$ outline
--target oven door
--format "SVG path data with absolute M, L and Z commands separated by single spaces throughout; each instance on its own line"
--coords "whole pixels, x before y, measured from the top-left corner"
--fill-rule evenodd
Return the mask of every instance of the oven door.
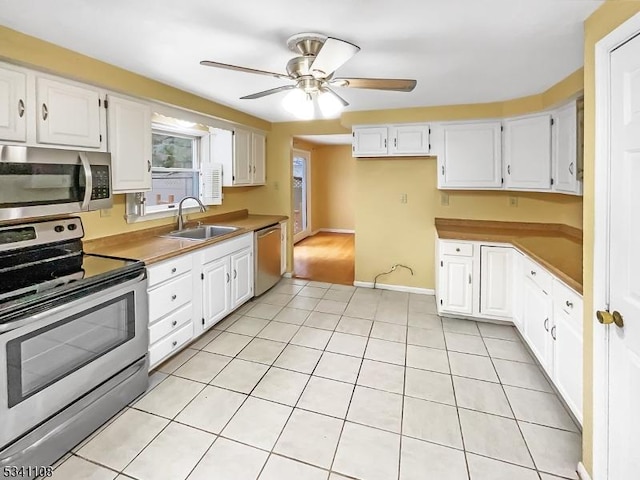
M 28 313 L 0 326 L 0 350 L 0 447 L 11 442 L 90 391 L 146 354 L 148 347 L 146 284 L 145 274 L 141 273 L 132 279 L 127 279 L 114 285 L 96 285 L 59 299 L 56 305 L 48 306 L 46 311 Z

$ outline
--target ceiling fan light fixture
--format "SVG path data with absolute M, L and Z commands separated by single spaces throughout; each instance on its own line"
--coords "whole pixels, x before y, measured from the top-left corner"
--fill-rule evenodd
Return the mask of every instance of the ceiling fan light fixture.
M 322 114 L 323 118 L 331 118 L 337 116 L 343 109 L 343 105 L 339 99 L 330 91 L 320 91 L 318 94 L 318 105 Z
M 283 104 L 284 109 L 296 116 L 297 118 L 305 120 L 313 119 L 315 111 L 313 98 L 311 94 L 306 93 L 299 88 L 295 88 L 288 93 L 283 99 L 282 106 Z

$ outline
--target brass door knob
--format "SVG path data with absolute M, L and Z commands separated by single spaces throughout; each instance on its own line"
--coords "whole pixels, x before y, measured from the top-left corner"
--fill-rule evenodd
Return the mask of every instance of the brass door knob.
M 604 325 L 613 324 L 622 329 L 624 325 L 623 317 L 618 311 L 614 311 L 613 314 L 607 311 L 600 310 L 595 313 L 599 322 Z

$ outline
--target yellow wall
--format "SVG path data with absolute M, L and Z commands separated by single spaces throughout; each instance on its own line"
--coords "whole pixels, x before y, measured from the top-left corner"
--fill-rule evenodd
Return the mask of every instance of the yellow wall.
M 114 66 L 4 27 L 0 26 L 0 59 L 102 87 L 134 96 L 163 102 L 204 113 L 212 116 L 266 130 L 270 130 L 270 123 L 260 119 Z M 168 224 L 176 221 L 173 217 L 152 221 L 127 224 L 124 218 L 125 212 L 125 195 L 116 195 L 108 217 L 101 217 L 99 211 L 82 214 L 87 239 Z M 222 206 L 211 206 L 206 214 L 219 213 L 248 208 L 250 188 L 225 188 L 224 193 L 224 202 Z M 193 214 L 193 218 L 204 215 Z M 282 209 L 278 213 L 289 211 Z
M 610 0 L 604 4 L 589 17 L 585 23 L 585 35 L 584 86 L 585 93 L 584 158 L 584 245 L 583 249 L 584 267 L 584 407 L 583 442 L 583 461 L 589 472 L 592 472 L 593 458 L 593 364 L 592 360 L 593 344 L 593 291 L 592 287 L 593 275 L 594 219 L 594 174 L 595 152 L 595 44 L 623 22 L 640 11 L 640 1 Z
M 334 229 L 355 230 L 355 191 L 357 162 L 352 156 L 351 145 L 320 145 L 313 148 L 311 152 L 311 186 L 312 230 L 327 229 Z

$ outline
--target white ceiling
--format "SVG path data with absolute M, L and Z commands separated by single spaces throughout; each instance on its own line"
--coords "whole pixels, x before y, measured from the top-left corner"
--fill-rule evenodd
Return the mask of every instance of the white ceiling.
M 339 93 L 350 102 L 349 111 L 499 101 L 541 92 L 583 65 L 583 21 L 604 1 L 596 0 L 251 0 L 227 1 L 197 0 L 114 0 L 102 1 L 70 0 L 0 0 L 0 24 L 71 49 L 271 121 L 294 120 L 281 106 L 282 93 L 255 100 L 238 100 L 244 95 L 286 84 L 286 80 L 201 66 L 198 61 L 205 59 L 283 73 L 287 61 L 294 55 L 286 48 L 286 39 L 292 34 L 311 31 L 347 40 L 360 46 L 362 50 L 338 71 L 338 76 L 414 78 L 419 82 L 412 93 L 386 92 L 340 88 Z
M 294 138 L 296 138 L 310 142 L 315 144 L 324 145 L 352 145 L 352 134 L 327 134 L 325 135 L 298 135 Z

